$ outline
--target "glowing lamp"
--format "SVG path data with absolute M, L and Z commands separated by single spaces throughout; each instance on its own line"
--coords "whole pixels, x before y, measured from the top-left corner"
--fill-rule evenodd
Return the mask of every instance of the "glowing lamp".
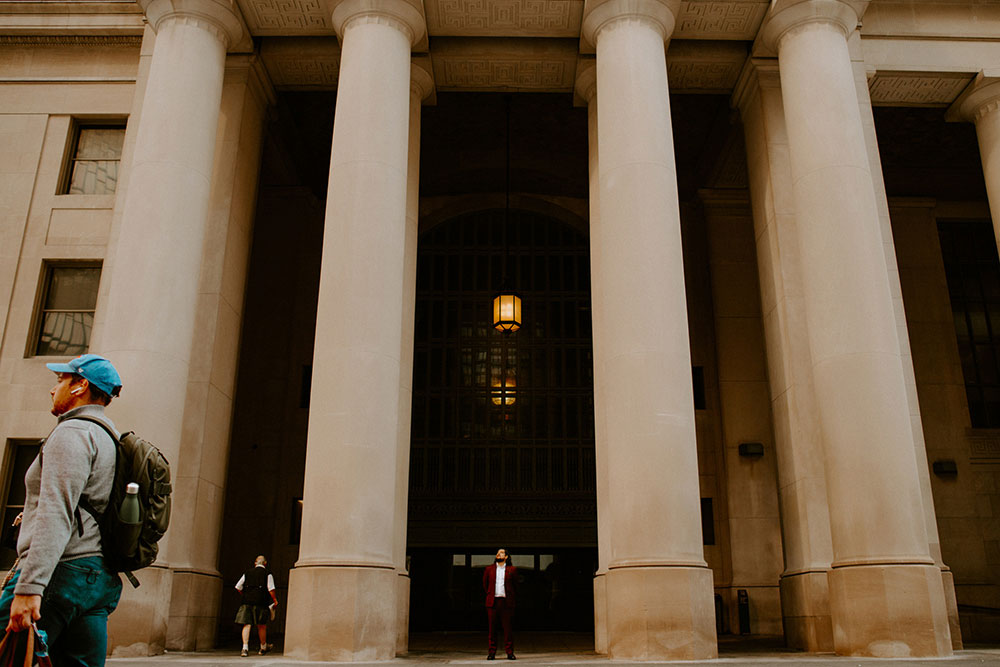
M 513 292 L 501 292 L 494 297 L 493 304 L 493 324 L 496 329 L 506 333 L 516 331 L 520 328 L 522 319 L 521 314 L 521 297 L 517 294 Z

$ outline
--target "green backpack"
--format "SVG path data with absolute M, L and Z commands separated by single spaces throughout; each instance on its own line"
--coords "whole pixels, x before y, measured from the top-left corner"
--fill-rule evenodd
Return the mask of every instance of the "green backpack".
M 97 512 L 86 499 L 81 499 L 80 506 L 94 517 L 100 528 L 103 555 L 107 565 L 113 572 L 123 572 L 135 588 L 141 585 L 132 572 L 150 565 L 155 561 L 158 551 L 158 542 L 166 531 L 170 520 L 171 500 L 170 466 L 163 454 L 152 444 L 129 431 L 118 438 L 107 424 L 96 418 L 79 416 L 72 418 L 92 422 L 102 427 L 116 444 L 116 467 L 108 504 L 103 514 Z M 131 481 L 139 485 L 138 497 L 140 510 L 139 523 L 128 523 L 121 520 L 118 511 L 126 494 L 126 487 Z

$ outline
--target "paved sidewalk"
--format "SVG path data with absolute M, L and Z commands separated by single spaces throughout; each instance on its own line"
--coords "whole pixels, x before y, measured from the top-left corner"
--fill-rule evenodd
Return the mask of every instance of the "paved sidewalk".
M 593 652 L 592 635 L 568 633 L 522 633 L 517 636 L 517 664 L 599 667 L 616 667 L 624 665 L 742 665 L 786 667 L 793 664 L 805 664 L 811 667 L 845 667 L 861 665 L 886 665 L 899 664 L 908 667 L 967 667 L 983 665 L 1000 666 L 1000 646 L 972 646 L 948 658 L 879 659 L 842 657 L 829 654 L 810 654 L 784 649 L 779 638 L 739 638 L 723 637 L 720 641 L 720 657 L 711 661 L 645 662 L 612 661 Z M 349 663 L 357 667 L 383 665 L 421 667 L 432 665 L 460 665 L 485 664 L 485 637 L 477 633 L 437 633 L 412 636 L 410 653 L 390 661 Z M 168 653 L 160 656 L 137 658 L 109 658 L 107 667 L 301 667 L 340 664 L 346 663 L 306 662 L 282 657 L 280 650 L 266 656 L 258 656 L 254 651 L 248 658 L 240 658 L 238 648 L 196 653 Z M 493 665 L 508 664 L 501 654 Z

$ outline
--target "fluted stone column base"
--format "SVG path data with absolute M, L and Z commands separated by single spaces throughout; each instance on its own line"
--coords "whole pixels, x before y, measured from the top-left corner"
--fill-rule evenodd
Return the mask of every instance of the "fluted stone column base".
M 655 660 L 700 660 L 717 658 L 717 653 L 712 571 L 708 567 L 673 567 L 635 567 L 610 569 L 606 576 L 608 655 L 614 659 Z
M 405 654 L 408 650 L 408 630 L 410 599 L 410 577 L 405 573 L 397 573 L 396 592 L 397 598 L 396 621 L 396 654 Z
M 121 600 L 115 612 L 110 615 L 108 621 L 108 643 L 113 657 L 141 657 L 163 654 L 165 646 L 173 576 L 169 569 L 153 566 L 134 573 L 142 586 L 135 588 L 125 581 Z
M 833 623 L 835 649 L 838 654 L 886 658 L 907 657 L 948 656 L 952 653 L 950 632 L 940 569 L 933 565 L 893 565 L 834 567 L 829 576 L 830 604 Z
M 606 574 L 602 573 L 594 576 L 594 620 L 595 652 L 599 654 L 608 654 L 607 608 L 607 583 Z
M 166 648 L 170 650 L 191 651 L 204 651 L 214 648 L 222 589 L 222 578 L 217 574 L 209 574 L 190 571 L 174 570 L 166 638 Z
M 832 623 L 830 613 L 828 573 L 824 571 L 815 571 L 782 576 L 780 581 L 781 601 L 785 638 L 787 646 L 809 652 L 829 652 L 834 650 Z
M 289 578 L 289 599 L 295 602 L 288 607 L 287 614 L 284 656 L 295 659 L 324 661 L 357 662 L 392 659 L 396 652 L 397 627 L 396 608 L 398 576 L 394 569 L 370 567 L 305 566 L 292 569 Z

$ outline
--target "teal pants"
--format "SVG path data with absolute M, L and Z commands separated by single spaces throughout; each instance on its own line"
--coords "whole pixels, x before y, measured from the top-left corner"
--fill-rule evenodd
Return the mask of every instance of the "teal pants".
M 105 663 L 107 648 L 107 617 L 117 606 L 122 590 L 122 585 L 119 575 L 106 571 L 102 557 L 96 556 L 59 562 L 42 597 L 41 614 L 37 626 L 48 634 L 49 653 L 55 667 L 71 666 L 102 667 Z M 0 595 L 0 633 L 6 628 L 14 595 L 14 588 L 20 573 L 19 569 Z

